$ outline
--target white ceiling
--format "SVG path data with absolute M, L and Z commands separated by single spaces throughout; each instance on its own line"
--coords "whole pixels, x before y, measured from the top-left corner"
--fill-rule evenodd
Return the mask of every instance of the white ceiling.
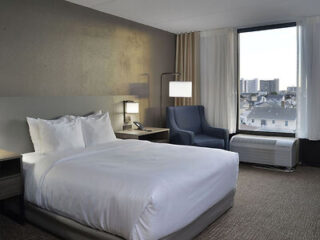
M 100 11 L 114 15 L 137 22 L 174 33 L 186 32 L 204 30 L 226 27 L 235 27 L 250 26 L 295 20 L 305 16 L 309 16 L 320 15 L 320 0 L 68 0 L 68 1 Z

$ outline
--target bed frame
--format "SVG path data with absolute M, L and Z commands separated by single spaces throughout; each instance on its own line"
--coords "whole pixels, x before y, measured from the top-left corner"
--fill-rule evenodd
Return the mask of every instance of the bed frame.
M 19 153 L 31 152 L 33 149 L 32 143 L 30 138 L 26 121 L 26 116 L 52 119 L 67 114 L 83 115 L 98 110 L 108 111 L 110 115 L 114 129 L 117 130 L 121 128 L 123 119 L 122 112 L 122 101 L 127 100 L 137 100 L 136 96 L 89 96 L 49 97 L 45 96 L 43 97 L 0 97 L 0 148 Z M 96 230 L 72 220 L 40 208 L 30 203 L 25 202 L 26 210 L 25 214 L 28 221 L 56 235 L 65 239 L 78 240 L 87 240 L 91 239 L 106 240 L 120 240 L 124 238 L 105 232 Z M 161 239 L 164 240 L 186 240 L 191 239 L 196 236 L 220 216 L 233 206 L 233 202 L 235 190 L 232 190 L 221 200 L 191 223 L 178 231 Z
M 124 238 L 88 227 L 75 221 L 45 210 L 27 202 L 25 215 L 28 221 L 64 239 L 73 240 L 90 240 L 94 239 L 99 240 L 123 240 Z M 191 223 L 183 228 L 161 239 L 162 240 L 191 240 L 200 233 L 224 213 L 233 206 L 235 190 L 232 190 L 221 200 L 201 215 Z

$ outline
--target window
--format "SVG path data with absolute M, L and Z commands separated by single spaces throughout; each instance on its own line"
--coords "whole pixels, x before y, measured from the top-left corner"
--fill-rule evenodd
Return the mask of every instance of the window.
M 295 133 L 296 111 L 297 62 L 297 28 L 295 23 L 284 24 L 246 29 L 241 29 L 238 31 L 239 45 L 239 89 L 238 130 L 265 132 Z M 254 119 L 260 119 L 260 125 L 255 123 Z M 273 124 L 267 124 L 268 122 Z

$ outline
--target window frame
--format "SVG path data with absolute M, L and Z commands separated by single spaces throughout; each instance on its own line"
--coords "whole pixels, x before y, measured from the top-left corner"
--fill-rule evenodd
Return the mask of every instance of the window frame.
M 239 129 L 239 122 L 240 116 L 239 116 L 240 94 L 240 47 L 239 42 L 240 44 L 239 37 L 240 33 L 252 32 L 259 31 L 277 29 L 292 27 L 297 27 L 297 23 L 295 22 L 289 22 L 285 23 L 277 24 L 258 26 L 246 28 L 241 28 L 237 29 L 237 82 L 237 114 L 236 129 L 236 133 L 239 134 L 248 134 L 255 135 L 270 136 L 291 137 L 295 137 L 296 135 L 295 133 L 277 132 L 257 131 L 243 130 Z

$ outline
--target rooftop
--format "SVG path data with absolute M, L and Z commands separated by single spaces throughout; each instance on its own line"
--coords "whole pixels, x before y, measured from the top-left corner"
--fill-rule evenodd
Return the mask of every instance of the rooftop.
M 248 118 L 253 119 L 263 119 L 282 120 L 295 120 L 296 118 L 296 108 L 284 108 L 277 106 L 273 105 L 271 106 L 263 107 L 259 107 L 253 108 L 253 109 L 248 116 Z

